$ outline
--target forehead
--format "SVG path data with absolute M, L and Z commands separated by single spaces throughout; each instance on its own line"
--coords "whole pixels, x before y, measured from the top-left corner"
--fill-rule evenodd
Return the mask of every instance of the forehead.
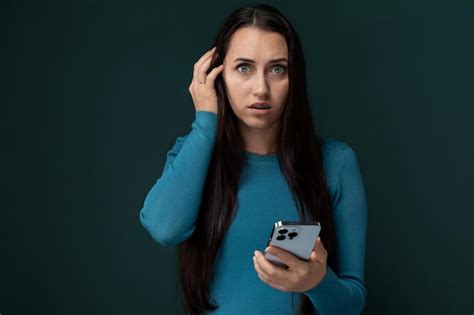
M 232 61 L 236 58 L 249 58 L 257 61 L 262 59 L 262 61 L 279 58 L 288 58 L 288 51 L 286 41 L 284 37 L 281 34 L 274 32 L 263 31 L 259 29 L 251 27 L 244 27 L 237 30 L 233 35 L 230 42 L 226 57 Z

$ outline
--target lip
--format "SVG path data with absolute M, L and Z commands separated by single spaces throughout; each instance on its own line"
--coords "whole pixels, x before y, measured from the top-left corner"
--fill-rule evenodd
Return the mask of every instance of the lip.
M 263 102 L 257 102 L 247 107 L 252 114 L 257 115 L 266 115 L 272 112 L 272 108 L 271 105 L 267 103 Z M 251 107 L 257 105 L 265 105 L 270 106 L 268 109 L 260 109 Z
M 272 108 L 264 109 L 260 109 L 248 107 L 250 113 L 257 115 L 264 115 L 268 114 L 272 112 Z
M 248 108 L 252 108 L 253 106 L 260 105 L 266 105 L 270 107 L 271 110 L 271 105 L 265 102 L 257 102 L 255 103 L 254 103 L 248 106 Z

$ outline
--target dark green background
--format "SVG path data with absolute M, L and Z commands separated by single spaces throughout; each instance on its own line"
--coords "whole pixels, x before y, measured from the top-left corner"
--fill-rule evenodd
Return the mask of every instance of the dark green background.
M 166 248 L 153 241 L 139 222 L 139 212 L 148 191 L 160 175 L 167 154 L 177 136 L 189 133 L 195 112 L 188 89 L 194 63 L 210 46 L 220 24 L 235 7 L 252 2 L 226 1 L 169 2 L 147 1 L 14 1 L 2 3 L 0 18 L 2 25 L 1 79 L 2 167 L 0 314 L 180 314 L 175 248 Z M 320 133 L 349 143 L 357 153 L 368 193 L 369 210 L 366 275 L 368 297 L 365 314 L 470 314 L 474 313 L 473 236 L 473 3 L 469 1 L 274 1 L 270 1 L 290 19 L 300 36 L 305 52 L 313 118 Z

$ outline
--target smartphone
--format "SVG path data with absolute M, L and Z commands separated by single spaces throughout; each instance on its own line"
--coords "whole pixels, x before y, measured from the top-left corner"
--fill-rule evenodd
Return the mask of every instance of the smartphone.
M 278 247 L 290 252 L 297 257 L 302 260 L 308 261 L 318 237 L 321 229 L 321 226 L 319 222 L 303 222 L 279 221 L 274 224 L 268 242 L 267 247 L 271 245 L 272 246 Z M 264 257 L 272 263 L 283 268 L 289 268 L 286 264 L 277 257 L 265 252 Z

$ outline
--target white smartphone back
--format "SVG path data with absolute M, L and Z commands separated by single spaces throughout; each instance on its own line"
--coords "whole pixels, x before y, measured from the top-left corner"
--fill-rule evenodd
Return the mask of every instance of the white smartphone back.
M 281 248 L 290 252 L 302 260 L 308 261 L 320 232 L 321 227 L 319 222 L 301 222 L 279 221 L 275 223 L 269 238 L 267 246 L 271 245 L 277 247 Z M 277 257 L 268 253 L 264 253 L 265 258 L 276 265 L 287 268 L 287 265 Z

